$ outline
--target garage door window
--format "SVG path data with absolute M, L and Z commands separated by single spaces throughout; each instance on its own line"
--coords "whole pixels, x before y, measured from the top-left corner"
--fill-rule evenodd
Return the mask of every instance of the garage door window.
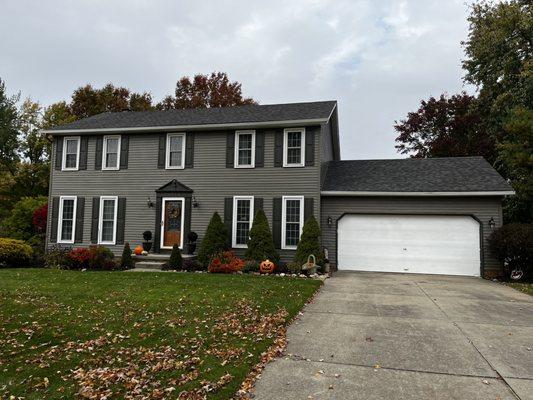
M 282 237 L 283 249 L 296 249 L 300 238 L 303 222 L 303 196 L 284 196 L 283 201 L 282 218 L 283 222 Z

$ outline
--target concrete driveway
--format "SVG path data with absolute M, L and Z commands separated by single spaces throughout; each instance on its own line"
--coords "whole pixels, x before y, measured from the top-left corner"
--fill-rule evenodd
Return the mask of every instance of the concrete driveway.
M 306 307 L 303 314 L 288 330 L 289 343 L 286 356 L 268 364 L 256 386 L 256 399 L 469 399 L 514 399 L 533 400 L 533 298 L 502 285 L 477 278 L 399 274 L 339 272 L 326 282 L 315 302 Z

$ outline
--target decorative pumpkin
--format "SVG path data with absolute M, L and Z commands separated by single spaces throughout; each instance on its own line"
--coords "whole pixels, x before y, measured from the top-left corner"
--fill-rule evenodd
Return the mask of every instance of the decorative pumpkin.
M 262 261 L 260 264 L 260 272 L 264 274 L 269 274 L 274 272 L 275 268 L 275 264 L 271 261 L 267 259 L 267 260 Z
M 143 249 L 142 246 L 137 246 L 134 250 L 134 254 L 137 255 L 141 255 L 143 253 Z

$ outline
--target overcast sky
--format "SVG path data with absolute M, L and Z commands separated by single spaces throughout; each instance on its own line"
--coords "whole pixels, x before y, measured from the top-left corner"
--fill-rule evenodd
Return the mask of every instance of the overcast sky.
M 23 97 L 29 96 L 45 105 L 61 100 L 68 100 L 74 89 L 87 83 L 100 87 L 108 82 L 138 91 L 149 91 L 157 101 L 174 90 L 176 80 L 183 75 L 225 70 L 231 79 L 241 82 L 244 94 L 263 104 L 336 99 L 339 105 L 342 159 L 399 157 L 395 150 L 393 123 L 418 107 L 420 99 L 445 92 L 454 93 L 464 89 L 460 64 L 463 55 L 460 41 L 466 39 L 468 10 L 464 0 L 354 0 L 214 1 L 208 6 L 206 1 L 108 0 L 45 1 L 0 0 L 0 77 L 5 80 L 10 92 L 21 91 Z

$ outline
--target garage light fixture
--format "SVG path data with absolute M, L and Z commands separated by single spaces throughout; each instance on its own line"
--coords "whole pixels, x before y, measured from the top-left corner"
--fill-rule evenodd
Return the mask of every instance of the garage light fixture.
M 496 225 L 495 221 L 493 217 L 491 217 L 488 222 L 489 227 L 490 229 L 494 229 Z
M 329 227 L 331 227 L 333 222 L 333 220 L 331 216 L 328 216 L 327 219 L 327 223 Z

